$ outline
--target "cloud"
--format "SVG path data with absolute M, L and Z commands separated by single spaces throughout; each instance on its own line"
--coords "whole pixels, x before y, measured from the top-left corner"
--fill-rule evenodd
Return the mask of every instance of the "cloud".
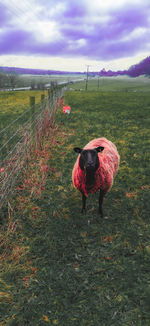
M 77 5 L 76 1 L 74 4 L 70 3 L 68 3 L 68 7 L 67 5 L 65 12 L 64 13 L 64 20 L 66 19 L 73 20 L 73 21 L 79 18 L 83 18 L 84 17 L 86 12 L 86 8 L 82 6 L 82 2 L 81 1 L 80 5 Z
M 141 50 L 144 46 L 147 50 L 149 47 L 149 14 L 146 10 L 140 11 L 139 8 L 128 8 L 124 7 L 124 8 L 117 11 L 117 15 L 111 14 L 107 22 L 98 22 L 94 23 L 89 20 L 88 24 L 83 21 L 80 26 L 76 26 L 73 22 L 71 29 L 69 24 L 62 27 L 61 31 L 65 39 L 65 44 L 70 43 L 71 39 L 74 43 L 74 47 L 70 48 L 68 46 L 68 52 L 72 51 L 71 55 L 78 55 L 78 49 L 76 45 L 81 38 L 83 41 L 79 50 L 81 55 L 88 56 L 93 59 L 106 59 L 124 57 L 128 55 L 134 54 Z
M 0 32 L 0 51 L 1 55 L 4 54 L 11 54 L 18 53 L 16 54 L 24 53 L 28 53 L 28 49 L 29 39 L 31 45 L 31 36 L 28 32 L 21 30 L 15 30 L 7 29 L 3 32 Z
M 80 57 L 95 60 L 110 60 L 117 59 L 138 54 L 142 50 L 149 51 L 150 47 L 150 5 L 148 0 L 143 1 L 139 0 L 109 0 L 101 1 L 97 0 L 93 1 L 89 0 L 42 0 L 24 0 L 23 3 L 16 0 L 11 1 L 9 0 L 0 0 L 0 55 L 5 54 L 18 55 L 22 54 L 54 57 L 59 56 L 76 59 Z
M 10 17 L 10 15 L 8 11 L 5 6 L 1 3 L 0 4 L 0 29 L 7 24 L 8 24 Z

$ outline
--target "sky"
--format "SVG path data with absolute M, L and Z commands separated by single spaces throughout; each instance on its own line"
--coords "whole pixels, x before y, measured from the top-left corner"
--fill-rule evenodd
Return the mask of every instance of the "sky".
M 64 70 L 71 71 L 86 71 L 88 64 L 91 71 L 98 71 L 104 68 L 107 70 L 122 70 L 127 69 L 132 65 L 138 63 L 146 57 L 150 55 L 150 0 L 21 0 L 0 0 L 0 66 L 21 67 L 26 68 Z

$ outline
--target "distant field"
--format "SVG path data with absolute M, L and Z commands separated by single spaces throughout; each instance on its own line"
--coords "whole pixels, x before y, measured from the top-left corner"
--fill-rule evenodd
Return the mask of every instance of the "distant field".
M 53 82 L 53 81 L 58 83 L 61 82 L 65 82 L 72 81 L 77 79 L 84 78 L 84 76 L 80 75 L 76 74 L 78 75 L 71 74 L 73 75 L 67 74 L 69 75 L 66 74 L 62 75 L 24 75 L 20 76 L 20 80 L 24 81 L 24 85 L 27 86 L 31 83 L 30 82 L 34 80 L 36 83 L 40 81 L 44 83 L 49 83 Z
M 51 82 L 61 83 L 62 82 L 68 82 L 80 79 L 83 79 L 84 77 L 85 76 L 76 74 L 52 75 L 28 75 L 24 74 L 26 75 L 14 75 L 14 83 L 13 88 L 28 87 L 38 87 L 38 88 L 47 84 L 51 84 Z M 7 81 L 4 82 L 4 86 L 2 87 L 1 85 L 1 88 L 11 89 L 9 75 Z
M 96 78 L 98 77 L 92 78 L 90 77 L 88 81 L 88 85 L 87 89 L 90 91 L 96 90 L 99 91 L 125 91 L 125 92 L 129 91 L 138 92 L 138 91 L 143 92 L 149 92 L 150 90 L 150 78 L 145 77 L 141 76 L 143 77 L 132 78 L 128 77 L 104 77 Z M 86 81 L 84 79 L 84 81 L 76 83 L 72 85 L 68 85 L 68 89 L 77 90 L 85 90 L 86 85 Z
M 69 74 L 43 75 L 39 75 L 21 74 L 23 75 L 15 74 L 3 74 L 1 77 L 0 90 L 12 90 L 12 89 L 16 90 L 19 88 L 26 88 L 37 89 L 42 90 L 53 82 L 56 83 L 60 83 L 64 82 L 67 83 L 71 81 L 79 80 L 80 79 L 84 79 L 84 75 L 76 74 Z

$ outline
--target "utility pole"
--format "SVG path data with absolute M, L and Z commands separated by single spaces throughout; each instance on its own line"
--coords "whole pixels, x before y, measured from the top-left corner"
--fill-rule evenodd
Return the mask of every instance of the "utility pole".
M 86 84 L 85 89 L 87 92 L 88 81 L 88 77 L 89 69 L 90 65 L 87 65 L 87 71 Z

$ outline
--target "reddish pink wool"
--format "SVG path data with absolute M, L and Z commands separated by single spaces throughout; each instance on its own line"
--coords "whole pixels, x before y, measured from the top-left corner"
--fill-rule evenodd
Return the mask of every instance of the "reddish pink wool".
M 97 191 L 101 189 L 107 192 L 110 190 L 113 183 L 113 179 L 115 176 L 118 170 L 120 157 L 117 151 L 117 149 L 115 145 L 110 141 L 105 138 L 98 138 L 89 142 L 84 148 L 85 149 L 93 149 L 100 146 L 104 147 L 104 148 L 103 152 L 99 153 L 98 152 L 99 162 L 99 168 L 96 170 L 95 175 L 95 183 L 89 188 L 86 187 L 86 176 L 85 172 L 81 170 L 79 166 L 79 162 L 80 154 L 78 157 L 75 164 L 73 169 L 72 176 L 73 183 L 76 189 L 85 194 L 86 197 L 89 193 L 94 193 Z

